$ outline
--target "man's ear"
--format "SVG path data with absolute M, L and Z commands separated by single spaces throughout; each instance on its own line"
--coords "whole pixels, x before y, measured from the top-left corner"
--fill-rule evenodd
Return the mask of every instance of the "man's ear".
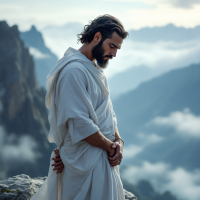
M 94 39 L 93 39 L 95 43 L 97 43 L 101 41 L 102 37 L 101 33 L 100 32 L 96 32 L 94 36 Z

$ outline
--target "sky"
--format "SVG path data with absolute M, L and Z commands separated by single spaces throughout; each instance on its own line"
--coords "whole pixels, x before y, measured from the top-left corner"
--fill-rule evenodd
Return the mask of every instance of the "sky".
M 72 0 L 74 1 L 60 0 L 56 1 L 50 0 L 37 0 L 33 1 L 25 0 L 0 0 L 0 20 L 6 20 L 9 25 L 18 24 L 20 30 L 23 31 L 29 29 L 32 24 L 36 24 L 39 29 L 41 29 L 48 25 L 63 25 L 69 22 L 78 22 L 85 24 L 99 15 L 105 14 L 109 14 L 113 15 L 121 20 L 127 30 L 132 29 L 138 29 L 145 27 L 162 26 L 171 23 L 177 26 L 182 26 L 187 28 L 196 26 L 200 24 L 200 0 L 128 0 L 103 0 L 99 1 L 95 0 Z

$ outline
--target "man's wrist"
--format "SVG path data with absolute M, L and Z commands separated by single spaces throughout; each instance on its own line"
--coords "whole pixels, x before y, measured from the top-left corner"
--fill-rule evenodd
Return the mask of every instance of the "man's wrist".
M 114 142 L 118 141 L 119 143 L 123 144 L 124 147 L 124 140 L 123 139 L 119 137 L 120 138 L 116 138 Z

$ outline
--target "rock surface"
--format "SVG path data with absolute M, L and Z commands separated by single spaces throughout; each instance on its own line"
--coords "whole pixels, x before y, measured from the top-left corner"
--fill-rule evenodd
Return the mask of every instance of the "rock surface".
M 45 177 L 34 178 L 32 180 L 28 175 L 22 174 L 20 175 L 14 176 L 2 181 L 0 181 L 0 200 L 29 200 L 37 191 L 41 186 L 45 180 L 47 178 Z M 130 200 L 137 200 L 137 198 L 131 193 L 125 190 L 125 199 Z
M 25 47 L 24 42 L 20 39 L 20 35 L 16 25 L 11 27 L 4 21 L 0 21 L 0 179 L 4 179 L 15 175 L 24 173 L 32 177 L 44 176 L 49 167 L 49 160 L 53 148 L 49 143 L 46 137 L 49 129 L 48 114 L 44 102 L 46 91 L 39 87 L 35 72 L 35 68 L 33 58 L 29 53 L 29 49 Z M 44 167 L 41 169 L 36 163 L 40 163 Z
M 48 74 L 53 68 L 57 64 L 58 60 L 57 56 L 51 52 L 49 48 L 46 47 L 42 34 L 37 30 L 35 26 L 32 26 L 30 30 L 25 32 L 20 32 L 20 36 L 23 41 L 24 41 L 26 47 L 27 46 L 28 47 L 30 52 L 33 57 L 33 58 L 35 65 L 36 74 L 39 82 L 42 87 L 46 88 L 46 78 Z

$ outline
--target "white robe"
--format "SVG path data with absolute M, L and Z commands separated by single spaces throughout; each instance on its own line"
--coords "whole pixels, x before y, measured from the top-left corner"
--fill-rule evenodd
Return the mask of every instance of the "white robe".
M 39 190 L 32 198 L 32 200 L 120 200 L 124 200 L 123 186 L 120 177 L 119 170 L 119 166 L 111 167 L 107 157 L 107 151 L 91 145 L 83 140 L 85 138 L 99 130 L 110 140 L 114 142 L 115 129 L 117 122 L 110 99 L 107 81 L 102 69 L 96 68 L 93 62 L 91 61 L 77 50 L 69 48 L 65 53 L 63 58 L 59 61 L 57 65 L 50 73 L 47 78 L 47 86 L 46 105 L 49 110 L 50 131 L 48 137 L 49 142 L 54 142 L 58 147 L 61 158 L 65 166 L 63 172 L 57 175 L 52 166 L 53 161 L 51 160 L 47 179 Z M 51 158 L 56 155 L 52 152 Z

